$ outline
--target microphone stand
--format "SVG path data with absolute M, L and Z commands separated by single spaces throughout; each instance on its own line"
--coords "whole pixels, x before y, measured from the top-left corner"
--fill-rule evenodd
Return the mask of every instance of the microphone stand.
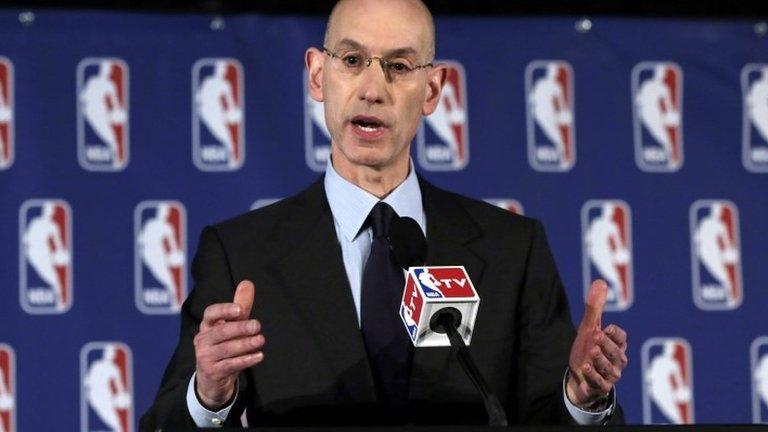
M 497 397 L 489 390 L 488 386 L 471 357 L 469 351 L 462 338 L 458 333 L 456 326 L 456 319 L 455 315 L 459 311 L 453 308 L 446 308 L 440 311 L 434 322 L 436 330 L 444 330 L 447 334 L 452 347 L 456 352 L 457 358 L 463 369 L 482 396 L 486 411 L 489 418 L 489 426 L 508 426 L 506 415 Z

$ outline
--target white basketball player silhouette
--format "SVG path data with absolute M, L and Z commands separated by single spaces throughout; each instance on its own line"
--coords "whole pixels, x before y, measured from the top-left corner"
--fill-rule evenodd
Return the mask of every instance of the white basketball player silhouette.
M 529 102 L 533 116 L 536 122 L 550 141 L 554 143 L 559 155 L 560 165 L 564 167 L 568 164 L 564 139 L 561 127 L 572 127 L 573 121 L 573 115 L 570 107 L 566 100 L 564 90 L 558 81 L 559 64 L 555 63 L 548 63 L 545 76 L 537 80 L 529 96 Z
M 122 380 L 120 370 L 115 363 L 116 347 L 108 344 L 103 348 L 103 357 L 99 360 L 94 361 L 90 366 L 84 379 L 84 386 L 88 401 L 90 405 L 104 423 L 113 431 L 121 431 L 120 419 L 116 410 L 131 408 L 131 397 Z
M 3 91 L 3 87 L 4 86 L 0 85 L 0 124 L 7 123 L 11 121 L 13 112 L 12 111 L 9 103 L 6 99 L 5 95 Z M 0 156 L 5 155 L 7 151 L 7 147 L 11 144 L 5 141 L 3 135 L 0 135 Z M 10 87 L 7 85 L 4 87 L 10 91 Z
M 753 375 L 753 379 L 754 387 L 763 404 L 768 408 L 768 354 L 761 357 L 755 368 Z
M 0 86 L 0 122 L 6 122 L 10 121 L 12 117 L 12 113 L 9 102 L 6 100 L 6 96 L 4 90 L 2 92 L 3 86 Z M 11 90 L 7 84 L 4 87 L 8 90 Z
M 113 63 L 106 60 L 100 63 L 99 74 L 89 78 L 80 94 L 81 109 L 86 119 L 95 132 L 109 147 L 113 156 L 113 165 L 121 164 L 118 158 L 118 137 L 114 126 L 124 125 L 127 119 L 127 114 L 118 97 L 118 90 L 115 84 L 110 78 Z
M 694 234 L 694 246 L 697 255 L 707 270 L 729 294 L 734 291 L 728 271 L 728 266 L 736 264 L 739 258 L 738 248 L 730 238 L 728 228 L 721 218 L 725 209 L 722 204 L 716 203 L 711 206 L 711 212 L 701 220 Z M 732 296 L 728 296 L 729 305 L 735 303 L 736 299 Z
M 661 145 L 667 154 L 667 158 L 671 161 L 674 156 L 671 138 L 668 132 L 668 127 L 680 127 L 680 113 L 673 103 L 670 89 L 664 82 L 667 67 L 663 65 L 655 65 L 654 73 L 652 78 L 643 82 L 637 93 L 635 101 L 637 111 L 641 120 L 653 138 Z
M 591 221 L 585 236 L 586 247 L 591 261 L 609 283 L 609 299 L 616 299 L 620 307 L 626 306 L 627 300 L 618 296 L 623 284 L 619 270 L 619 265 L 628 265 L 632 255 L 621 237 L 620 227 L 613 219 L 614 213 L 617 209 L 616 205 L 609 203 L 604 203 L 601 207 L 601 213 L 599 217 Z
M 172 307 L 179 308 L 172 268 L 182 266 L 184 262 L 184 254 L 176 238 L 174 228 L 168 220 L 171 208 L 168 204 L 161 203 L 157 207 L 156 216 L 147 220 L 143 226 L 137 240 L 141 258 L 154 277 L 159 281 L 168 292 L 171 300 Z
M 421 283 L 431 289 L 439 293 L 443 293 L 438 287 L 442 286 L 441 282 L 436 279 L 434 275 L 428 272 L 428 270 L 425 270 L 420 273 L 418 277 Z
M 228 66 L 227 62 L 223 60 L 215 61 L 214 73 L 203 80 L 195 96 L 196 109 L 203 122 L 214 137 L 224 145 L 229 155 L 229 166 L 236 166 L 238 162 L 235 158 L 235 137 L 231 134 L 229 126 L 241 122 L 243 115 L 242 111 L 235 102 L 234 91 L 231 84 L 226 77 Z
M 435 133 L 441 140 L 449 145 L 452 153 L 458 157 L 460 145 L 459 139 L 454 132 L 454 126 L 458 126 L 465 123 L 466 119 L 466 114 L 462 104 L 458 101 L 457 90 L 452 82 L 446 81 L 440 96 L 440 101 L 432 114 L 425 118 Z M 458 159 L 455 163 L 461 163 Z
M 746 97 L 747 112 L 753 124 L 762 137 L 764 141 L 768 141 L 768 67 L 761 68 L 761 77 L 757 80 L 753 82 Z
M 65 248 L 59 227 L 53 219 L 54 215 L 55 204 L 51 202 L 45 202 L 42 207 L 41 215 L 31 220 L 23 236 L 23 248 L 29 262 L 40 277 L 53 291 L 57 299 L 57 309 L 64 309 L 63 288 L 62 283 L 56 270 L 56 266 L 63 266 L 70 263 L 70 251 Z
M 5 381 L 5 372 L 0 368 L 0 412 L 10 412 L 14 407 L 14 399 Z M 4 425 L 2 421 L 0 421 L 0 432 L 7 432 Z
M 325 120 L 324 105 L 322 102 L 318 102 L 311 98 L 311 96 L 307 93 L 307 102 L 311 118 L 314 124 L 318 126 L 325 136 L 329 141 L 331 140 L 330 133 L 327 127 Z
M 665 341 L 662 353 L 654 358 L 645 372 L 644 378 L 646 389 L 660 411 L 674 424 L 683 424 L 687 419 L 683 418 L 683 412 L 678 408 L 678 404 L 690 404 L 692 397 L 691 387 L 685 382 L 680 365 L 675 358 L 675 341 Z

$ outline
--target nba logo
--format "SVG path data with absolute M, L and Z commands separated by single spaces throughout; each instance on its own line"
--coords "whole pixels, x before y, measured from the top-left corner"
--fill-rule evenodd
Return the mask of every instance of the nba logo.
M 673 172 L 679 170 L 683 163 L 683 137 L 682 133 L 683 75 L 679 66 L 671 62 L 642 62 L 634 67 L 632 73 L 632 90 L 633 100 L 635 153 L 636 163 L 641 170 L 649 172 Z
M 323 102 L 315 101 L 310 95 L 308 89 L 308 77 L 306 69 L 303 74 L 304 120 L 305 150 L 305 159 L 308 167 L 315 172 L 324 172 L 331 153 L 331 137 L 325 121 L 324 106 Z
M 251 204 L 250 210 L 255 210 L 260 208 L 265 207 L 281 200 L 281 198 L 262 198 L 264 199 L 259 199 L 255 201 Z
M 81 382 L 81 432 L 104 431 L 129 432 L 133 430 L 133 410 L 132 353 L 128 346 L 119 342 L 90 342 L 85 345 L 80 352 Z
M 490 198 L 492 199 L 485 199 L 484 201 L 513 213 L 520 215 L 524 215 L 524 210 L 522 205 L 518 200 L 512 199 Z
M 745 168 L 752 172 L 768 172 L 768 64 L 748 64 L 742 70 L 741 76 L 743 97 L 743 141 L 742 158 Z
M 575 146 L 574 90 L 573 85 L 574 75 L 570 63 L 560 60 L 538 60 L 530 63 L 526 68 L 526 97 L 528 156 L 530 165 L 537 171 L 552 172 L 564 172 L 573 168 L 576 159 Z
M 0 56 L 0 170 L 8 169 L 12 165 L 14 158 L 14 123 L 13 119 L 14 109 L 14 98 L 13 65 L 10 60 L 4 57 Z
M 35 199 L 24 202 L 19 211 L 20 267 L 20 302 L 23 310 L 31 314 L 62 314 L 72 307 L 73 295 L 72 278 L 73 268 L 72 249 L 73 242 L 71 230 L 72 220 L 72 212 L 69 205 L 65 201 L 56 199 Z
M 750 351 L 752 386 L 753 423 L 768 424 L 768 336 L 762 336 L 755 339 L 751 345 Z
M 15 354 L 12 348 L 8 345 L 0 343 L 0 431 L 5 432 L 14 432 L 16 429 L 15 418 L 16 410 L 15 406 L 16 398 L 15 361 Z
M 178 312 L 186 296 L 186 212 L 184 207 L 179 201 L 143 201 L 136 208 L 134 214 L 135 250 L 135 299 L 138 310 L 146 314 L 174 314 Z
M 622 311 L 627 309 L 632 305 L 634 297 L 633 288 L 633 276 L 631 226 L 631 212 L 629 207 L 625 202 L 618 200 L 590 200 L 582 207 L 583 269 L 585 299 L 592 281 L 596 279 L 603 279 L 609 284 L 605 306 L 606 311 Z
M 698 200 L 691 205 L 690 214 L 691 246 L 693 292 L 694 303 L 702 310 L 730 310 L 740 307 L 743 298 L 741 270 L 738 210 L 732 202 L 723 200 Z
M 467 97 L 464 68 L 458 61 L 439 61 L 446 64 L 447 68 L 446 80 L 441 92 L 439 101 L 434 112 L 422 120 L 416 136 L 419 162 L 424 169 L 434 171 L 455 171 L 463 169 L 469 163 L 469 151 Z
M 402 300 L 400 311 L 400 315 L 412 341 L 416 341 L 418 333 L 424 299 L 420 291 L 417 287 L 416 279 L 412 278 L 408 278 Z
M 693 377 L 693 369 L 690 344 L 684 339 L 680 338 L 651 338 L 644 343 L 642 347 L 643 405 L 643 423 L 648 424 L 690 424 L 694 422 Z
M 242 65 L 234 58 L 203 58 L 194 63 L 192 70 L 192 92 L 193 104 L 192 117 L 193 161 L 196 167 L 203 171 L 233 171 L 239 169 L 243 164 L 245 156 L 244 135 L 245 124 L 244 109 L 244 75 Z
M 77 74 L 78 154 L 78 160 L 82 168 L 91 171 L 121 171 L 127 166 L 129 158 L 129 72 L 127 64 L 119 58 L 85 58 L 78 64 Z

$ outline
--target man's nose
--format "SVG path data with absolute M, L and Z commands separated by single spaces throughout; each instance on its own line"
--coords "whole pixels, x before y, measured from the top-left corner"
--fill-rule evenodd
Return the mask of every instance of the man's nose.
M 358 95 L 361 100 L 364 100 L 371 104 L 376 104 L 383 103 L 388 96 L 388 78 L 379 60 L 373 59 L 370 65 L 363 70 L 360 76 L 360 84 L 358 90 Z

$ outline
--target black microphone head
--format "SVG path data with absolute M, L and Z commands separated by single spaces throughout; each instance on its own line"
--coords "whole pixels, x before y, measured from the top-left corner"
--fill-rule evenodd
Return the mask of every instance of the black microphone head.
M 398 217 L 392 221 L 389 232 L 388 240 L 396 262 L 400 266 L 405 269 L 414 266 L 423 266 L 426 260 L 427 250 L 427 245 L 425 237 L 418 223 L 413 219 L 409 217 Z

